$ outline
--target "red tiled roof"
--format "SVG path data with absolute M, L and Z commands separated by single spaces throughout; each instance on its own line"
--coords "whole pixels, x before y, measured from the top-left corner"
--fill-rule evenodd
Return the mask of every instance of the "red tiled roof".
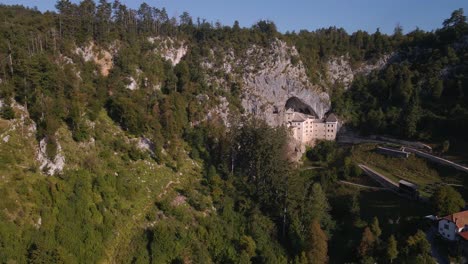
M 443 218 L 447 220 L 455 223 L 458 228 L 462 228 L 466 226 L 464 225 L 468 225 L 468 210 L 456 213 L 443 217 Z
M 463 239 L 468 241 L 468 231 L 465 231 L 458 234 L 463 238 Z

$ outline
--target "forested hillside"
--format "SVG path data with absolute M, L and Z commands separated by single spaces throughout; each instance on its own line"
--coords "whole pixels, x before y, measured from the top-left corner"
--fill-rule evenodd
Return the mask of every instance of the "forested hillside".
M 468 133 L 465 120 L 467 119 L 467 103 L 465 95 L 468 90 L 468 67 L 466 59 L 468 54 L 468 25 L 462 9 L 453 12 L 450 18 L 443 22 L 443 27 L 433 32 L 425 32 L 418 29 L 403 36 L 397 29 L 394 35 L 394 39 L 398 44 L 393 53 L 391 61 L 382 71 L 373 73 L 366 77 L 358 77 L 354 82 L 349 90 L 334 97 L 334 108 L 342 114 L 346 119 L 360 127 L 361 131 L 368 133 L 386 133 L 408 138 L 415 138 L 428 141 L 450 139 L 455 141 L 460 140 L 465 140 L 464 136 Z
M 360 210 L 365 194 L 341 188 L 337 180 L 360 176 L 360 170 L 349 158 L 353 150 L 327 142 L 308 152 L 309 158 L 320 164 L 319 170 L 300 170 L 287 157 L 288 134 L 284 126 L 272 127 L 264 120 L 250 116 L 243 106 L 247 87 L 241 77 L 248 70 L 250 77 L 273 66 L 251 54 L 261 50 L 272 61 L 288 62 L 281 74 L 297 74 L 295 82 L 310 84 L 310 94 L 329 94 L 332 111 L 338 114 L 346 126 L 364 134 L 379 133 L 430 141 L 461 140 L 466 134 L 468 79 L 468 25 L 462 10 L 457 10 L 434 32 L 413 31 L 404 35 L 400 26 L 390 35 L 360 31 L 350 34 L 339 28 L 280 33 L 272 21 L 260 21 L 249 28 L 241 28 L 238 22 L 228 26 L 183 14 L 179 18 L 169 17 L 165 9 L 142 4 L 136 11 L 119 2 L 84 0 L 77 4 L 62 0 L 56 4 L 57 12 L 42 12 L 19 6 L 0 6 L 0 263 L 316 263 L 350 261 L 425 263 L 432 261 L 425 237 L 407 226 L 415 221 L 409 215 L 399 223 L 380 228 L 378 219 Z M 354 79 L 348 84 L 330 77 L 329 62 L 340 57 L 348 63 Z M 365 70 L 385 56 L 385 65 Z M 226 63 L 225 57 L 237 62 L 248 61 L 248 65 Z M 387 253 L 386 244 L 397 252 Z

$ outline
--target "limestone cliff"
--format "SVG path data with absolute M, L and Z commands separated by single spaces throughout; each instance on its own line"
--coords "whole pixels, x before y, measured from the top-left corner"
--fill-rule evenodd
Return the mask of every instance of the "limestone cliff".
M 166 60 L 170 61 L 173 66 L 177 65 L 185 55 L 188 50 L 187 44 L 183 41 L 167 37 L 148 37 L 148 41 L 155 46 L 154 52 L 157 53 Z
M 326 73 L 328 81 L 333 85 L 339 83 L 343 84 L 345 89 L 348 89 L 351 85 L 356 75 L 362 74 L 366 75 L 375 70 L 379 70 L 385 67 L 391 59 L 392 59 L 396 56 L 393 54 L 389 54 L 383 56 L 375 61 L 366 61 L 362 62 L 358 65 L 351 65 L 350 58 L 347 56 L 334 57 L 329 59 L 326 64 Z
M 276 126 L 283 124 L 283 115 L 287 101 L 292 98 L 297 98 L 303 103 L 313 109 L 314 114 L 321 118 L 330 108 L 330 102 L 328 94 L 319 87 L 312 84 L 307 77 L 303 63 L 298 59 L 299 55 L 295 47 L 291 46 L 280 40 L 276 39 L 266 47 L 252 45 L 240 54 L 235 54 L 233 50 L 212 49 L 211 54 L 203 64 L 208 73 L 208 81 L 216 84 L 221 88 L 225 88 L 230 85 L 228 80 L 239 83 L 241 87 L 241 93 L 242 105 L 247 114 L 251 114 L 267 121 L 269 125 Z M 216 76 L 224 76 L 220 78 Z
M 100 67 L 100 73 L 104 76 L 108 76 L 109 72 L 113 67 L 113 56 L 117 53 L 118 47 L 117 43 L 114 42 L 113 44 L 109 46 L 109 50 L 104 49 L 98 46 L 93 42 L 89 42 L 87 46 L 77 47 L 74 52 L 74 53 L 80 56 L 87 62 L 92 61 Z M 73 62 L 68 58 L 69 63 Z

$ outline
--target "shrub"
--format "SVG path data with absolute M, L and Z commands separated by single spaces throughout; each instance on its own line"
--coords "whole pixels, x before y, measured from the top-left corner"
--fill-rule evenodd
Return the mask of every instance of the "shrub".
M 5 119 L 10 120 L 15 118 L 15 113 L 13 109 L 10 105 L 5 105 L 1 108 L 0 112 L 0 116 Z

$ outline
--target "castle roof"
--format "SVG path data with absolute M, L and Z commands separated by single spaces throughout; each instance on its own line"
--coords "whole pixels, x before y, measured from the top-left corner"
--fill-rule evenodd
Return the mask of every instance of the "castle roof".
M 326 117 L 326 122 L 338 122 L 338 120 L 336 116 L 334 115 L 336 114 L 331 113 L 333 114 L 328 115 L 327 119 Z
M 293 117 L 292 122 L 303 122 L 307 120 L 307 117 L 303 114 L 295 112 Z

